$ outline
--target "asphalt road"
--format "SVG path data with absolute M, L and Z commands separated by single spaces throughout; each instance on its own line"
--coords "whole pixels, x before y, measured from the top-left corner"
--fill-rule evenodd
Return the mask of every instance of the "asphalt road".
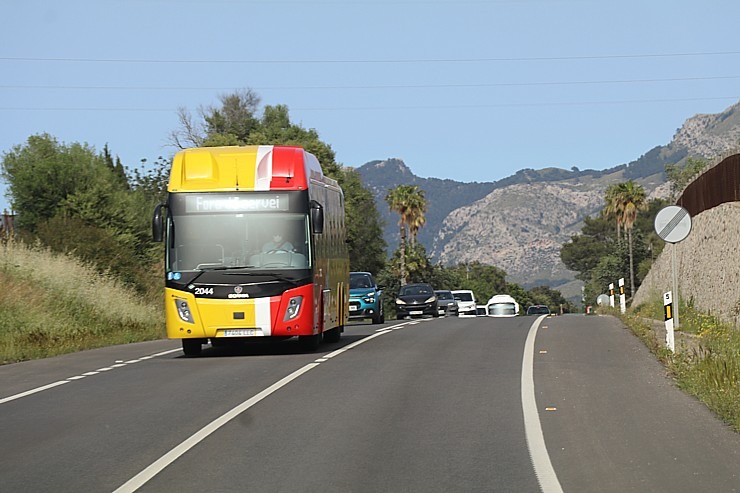
M 640 342 L 611 317 L 574 317 L 452 318 L 382 324 L 351 323 L 339 343 L 323 345 L 315 354 L 301 353 L 295 341 L 204 350 L 202 358 L 183 358 L 178 341 L 162 341 L 113 347 L 54 358 L 0 367 L 0 492 L 171 492 L 431 492 L 642 491 L 651 492 L 740 491 L 740 437 L 694 400 L 678 390 Z M 532 410 L 527 403 L 528 388 L 533 393 Z

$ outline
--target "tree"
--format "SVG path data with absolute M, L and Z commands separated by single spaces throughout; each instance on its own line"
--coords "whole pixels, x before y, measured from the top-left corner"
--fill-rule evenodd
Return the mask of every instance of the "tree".
M 420 215 L 423 216 L 426 206 L 426 202 L 423 192 L 417 186 L 405 185 L 400 185 L 388 191 L 385 199 L 388 204 L 391 211 L 399 214 L 400 239 L 401 238 L 399 247 L 400 257 L 399 261 L 401 286 L 405 285 L 407 280 L 406 261 L 406 251 L 407 247 L 406 242 L 406 228 L 413 223 L 418 224 Z
M 416 245 L 416 237 L 419 230 L 425 224 L 426 220 L 425 216 L 427 209 L 427 202 L 423 190 L 417 189 L 415 193 L 410 194 L 408 208 L 408 218 L 409 232 L 411 236 L 411 244 Z
M 671 197 L 674 198 L 685 188 L 692 179 L 703 171 L 707 167 L 709 163 L 705 160 L 688 157 L 684 166 L 669 164 L 665 166 L 666 175 L 671 185 Z
M 170 133 L 170 144 L 179 149 L 194 147 L 245 144 L 250 134 L 256 127 L 258 123 L 257 114 L 260 102 L 259 96 L 249 88 L 218 96 L 222 106 L 199 107 L 198 112 L 199 120 L 194 119 L 187 109 L 180 107 L 177 112 L 180 127 Z
M 617 229 L 617 240 L 621 242 L 621 227 L 623 223 L 623 205 L 620 194 L 620 188 L 621 184 L 613 184 L 606 188 L 605 197 L 605 206 L 602 212 L 603 216 L 607 219 L 611 219 L 615 220 Z
M 350 267 L 352 271 L 366 271 L 376 274 L 382 270 L 386 261 L 386 244 L 382 237 L 382 223 L 372 193 L 362 185 L 359 173 L 354 168 L 344 168 L 340 176 L 339 183 L 345 193 L 346 211 L 346 224 L 350 241 L 348 245 L 350 260 Z
M 113 169 L 106 164 L 106 158 L 97 154 L 94 149 L 86 144 L 75 143 L 68 145 L 59 142 L 47 133 L 29 137 L 25 145 L 15 145 L 10 152 L 3 154 L 2 167 L 2 174 L 7 182 L 14 209 L 19 212 L 16 222 L 16 227 L 32 232 L 36 231 L 38 224 L 53 217 L 63 211 L 67 198 L 96 187 L 107 187 L 118 190 L 125 189 L 126 185 L 120 182 Z
M 449 289 L 469 289 L 474 291 L 479 304 L 485 304 L 493 295 L 505 293 L 507 284 L 505 280 L 506 275 L 505 271 L 495 266 L 483 264 L 478 261 L 474 261 L 469 263 L 462 263 L 449 268 L 451 270 L 456 273 L 457 283 Z
M 630 181 L 620 184 L 618 195 L 621 204 L 622 216 L 622 222 L 627 232 L 628 239 L 629 257 L 630 296 L 634 296 L 635 290 L 635 283 L 632 232 L 633 227 L 637 218 L 638 211 L 644 209 L 646 205 L 646 194 L 643 187 L 630 180 Z
M 604 292 L 606 286 L 622 277 L 630 277 L 632 293 L 634 293 L 649 269 L 652 260 L 659 254 L 664 244 L 657 236 L 653 228 L 655 216 L 669 201 L 658 199 L 645 202 L 644 189 L 638 185 L 628 182 L 610 187 L 610 200 L 605 199 L 605 204 L 612 204 L 612 209 L 623 211 L 619 224 L 623 224 L 627 237 L 627 242 L 615 241 L 615 233 L 616 217 L 603 213 L 597 218 L 585 217 L 581 234 L 572 236 L 570 241 L 563 245 L 560 252 L 561 259 L 567 268 L 579 272 L 575 277 L 585 282 L 586 298 L 591 299 Z M 635 266 L 639 266 L 639 271 L 632 274 Z M 644 211 L 643 215 L 636 212 Z
M 152 284 L 152 266 L 161 261 L 160 251 L 150 240 L 150 219 L 153 208 L 158 199 L 142 190 L 136 189 L 128 179 L 119 158 L 114 158 L 106 145 L 100 155 L 91 147 L 80 143 L 62 144 L 47 134 L 31 136 L 23 146 L 16 146 L 3 157 L 3 173 L 8 181 L 15 208 L 18 212 L 17 225 L 24 240 L 40 242 L 54 251 L 72 254 L 96 266 L 100 271 L 113 273 L 126 282 L 137 286 L 143 294 Z
M 592 218 L 588 215 L 584 220 L 584 224 L 580 234 L 572 236 L 570 240 L 561 247 L 560 256 L 565 266 L 570 270 L 578 272 L 576 278 L 586 282 L 590 281 L 592 271 L 596 266 L 601 258 L 609 254 L 613 247 L 613 241 L 614 230 L 610 223 L 603 217 Z

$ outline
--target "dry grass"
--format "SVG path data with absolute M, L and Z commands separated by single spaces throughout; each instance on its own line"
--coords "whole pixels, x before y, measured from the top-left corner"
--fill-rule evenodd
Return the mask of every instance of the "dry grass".
M 7 363 L 56 355 L 96 347 L 161 338 L 164 334 L 164 324 L 160 300 L 145 300 L 111 276 L 101 275 L 72 256 L 55 255 L 40 247 L 30 247 L 21 243 L 11 241 L 0 245 L 0 314 L 0 363 Z

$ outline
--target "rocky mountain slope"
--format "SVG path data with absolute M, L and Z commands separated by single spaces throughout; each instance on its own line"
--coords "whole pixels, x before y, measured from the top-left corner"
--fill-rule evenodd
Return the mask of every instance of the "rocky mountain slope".
M 666 197 L 669 190 L 664 173 L 665 165 L 680 163 L 690 156 L 711 159 L 738 147 L 740 136 L 740 102 L 717 115 L 697 115 L 687 120 L 668 145 L 655 147 L 633 162 L 602 171 L 548 168 L 538 170 L 526 169 L 497 182 L 469 183 L 418 177 L 399 159 L 372 161 L 358 168 L 364 182 L 375 195 L 377 207 L 386 222 L 384 236 L 391 251 L 397 247 L 399 239 L 396 215 L 390 213 L 384 198 L 388 190 L 398 185 L 415 185 L 424 190 L 429 203 L 427 221 L 418 238 L 432 258 L 447 264 L 474 261 L 495 265 L 505 270 L 509 280 L 527 286 L 544 284 L 559 288 L 571 282 L 574 274 L 566 269 L 559 259 L 560 246 L 580 230 L 584 216 L 598 214 L 602 208 L 604 190 L 611 184 L 632 179 L 644 186 L 650 197 Z

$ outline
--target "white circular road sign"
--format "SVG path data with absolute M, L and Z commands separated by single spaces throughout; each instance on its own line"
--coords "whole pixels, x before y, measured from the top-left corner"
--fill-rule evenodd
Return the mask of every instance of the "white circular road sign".
M 655 230 L 659 237 L 665 241 L 671 243 L 676 243 L 681 241 L 687 237 L 691 230 L 692 225 L 690 216 L 687 210 L 680 206 L 671 205 L 661 209 L 656 216 L 654 224 Z

